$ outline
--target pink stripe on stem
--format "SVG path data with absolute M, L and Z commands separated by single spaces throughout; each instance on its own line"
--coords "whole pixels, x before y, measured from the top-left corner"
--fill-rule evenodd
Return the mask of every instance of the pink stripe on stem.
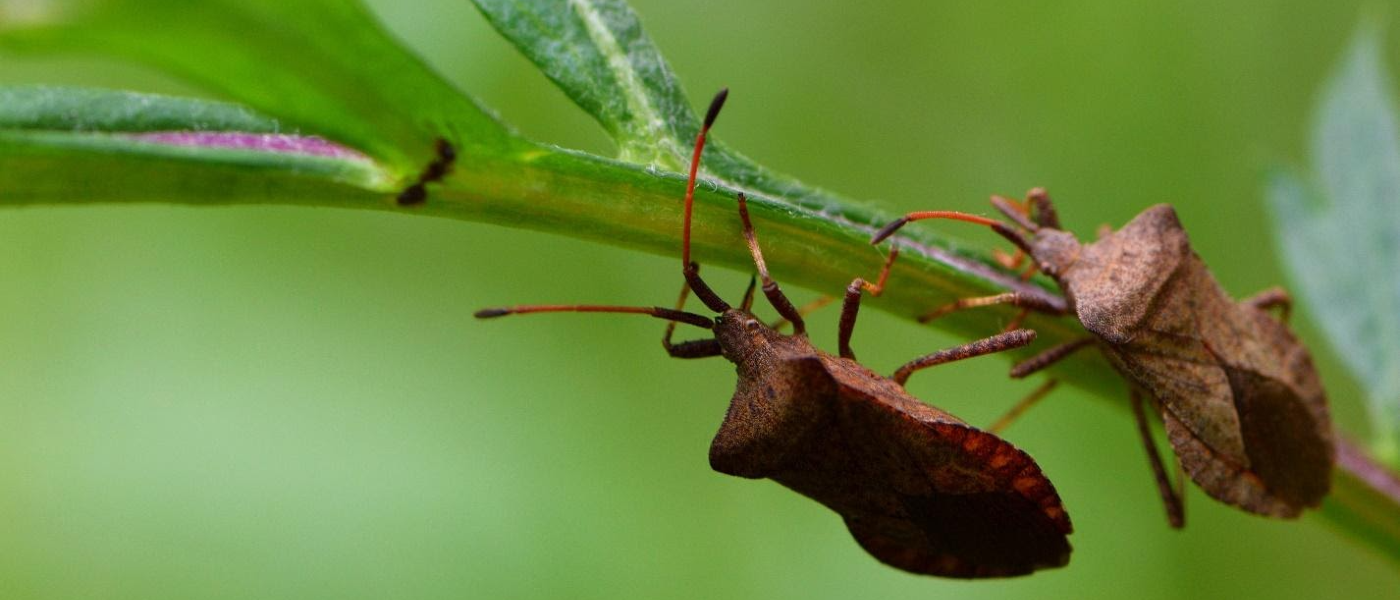
M 181 146 L 237 149 L 268 152 L 300 154 L 325 157 L 358 160 L 370 160 L 366 156 L 355 150 L 329 141 L 319 137 L 282 134 L 269 134 L 233 132 L 164 131 L 128 134 L 130 138 L 151 143 Z

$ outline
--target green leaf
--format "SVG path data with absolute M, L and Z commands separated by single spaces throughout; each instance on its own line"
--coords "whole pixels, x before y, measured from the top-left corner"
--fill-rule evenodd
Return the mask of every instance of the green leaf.
M 619 145 L 620 157 L 625 161 L 680 170 L 688 156 L 688 150 L 700 124 L 679 83 L 655 45 L 643 31 L 638 17 L 625 2 L 614 0 L 475 0 L 476 5 L 498 31 L 510 40 L 578 105 L 595 117 Z
M 75 197 L 91 202 L 155 200 L 201 204 L 241 201 L 268 201 L 276 194 L 297 194 L 307 204 L 342 204 L 351 200 L 383 202 L 385 195 L 395 190 L 396 183 L 371 158 L 319 138 L 278 133 L 277 121 L 232 104 L 117 91 L 41 86 L 0 87 L 0 188 L 6 205 L 67 201 Z
M 235 104 L 113 90 L 35 85 L 0 87 L 0 128 L 88 131 L 126 131 L 131 132 L 173 130 L 218 131 L 240 131 L 254 133 L 279 133 L 280 127 L 277 121 Z
M 39 53 L 79 53 L 122 57 L 156 66 L 268 114 L 275 114 L 288 129 L 303 129 L 350 146 L 379 159 L 404 180 L 416 175 L 434 156 L 434 140 L 445 136 L 456 144 L 497 147 L 511 143 L 511 134 L 467 97 L 456 91 L 384 32 L 359 3 L 352 0 L 201 0 L 46 0 L 40 3 L 0 2 L 0 49 Z
M 1381 59 L 1381 36 L 1375 28 L 1365 26 L 1356 36 L 1348 53 L 1324 89 L 1313 127 L 1313 159 L 1316 185 L 1288 173 L 1274 174 L 1268 187 L 1280 244 L 1299 291 L 1339 355 L 1368 393 L 1378 453 L 1394 460 L 1400 435 L 1400 140 L 1390 82 Z
M 568 96 L 602 125 L 618 146 L 620 160 L 676 171 L 686 168 L 700 122 L 677 78 L 642 27 L 638 15 L 622 0 L 472 0 L 489 21 Z M 733 188 L 776 199 L 793 210 L 838 218 L 859 226 L 876 228 L 890 221 L 894 216 L 853 202 L 765 168 L 726 146 L 722 141 L 714 140 L 707 147 L 703 173 Z

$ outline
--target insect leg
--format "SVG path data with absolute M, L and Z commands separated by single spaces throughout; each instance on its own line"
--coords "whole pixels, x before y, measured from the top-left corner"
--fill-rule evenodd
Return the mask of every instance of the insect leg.
M 854 354 L 850 346 L 850 341 L 858 313 L 863 292 L 869 291 L 872 296 L 879 296 L 883 291 L 889 275 L 891 267 L 898 255 L 898 247 L 893 247 L 890 252 L 877 278 L 876 283 L 872 284 L 861 278 L 854 279 L 847 287 L 839 322 L 838 339 L 838 345 L 840 357 L 854 359 Z
M 998 248 L 993 248 L 992 254 L 995 261 L 1003 267 L 1009 270 L 1019 269 L 1028 255 L 1025 252 L 1019 249 L 1014 253 L 1008 253 Z
M 1142 408 L 1143 400 L 1138 390 L 1132 390 L 1130 399 L 1138 430 L 1148 457 L 1158 488 L 1163 500 L 1170 526 L 1178 529 L 1184 527 L 1184 511 L 1181 499 L 1180 490 L 1174 488 L 1167 475 L 1155 442 L 1152 437 L 1144 409 Z
M 677 344 L 672 341 L 677 322 L 673 320 L 667 324 L 661 345 L 672 358 L 703 358 L 721 355 L 718 341 L 713 338 L 682 342 Z M 675 310 L 679 312 L 683 310 L 690 291 L 690 285 L 683 283 L 676 305 Z
M 427 192 L 426 185 L 440 180 L 449 172 L 456 157 L 456 151 L 452 144 L 440 137 L 435 144 L 435 158 L 420 174 L 416 181 L 404 190 L 396 197 L 396 201 L 399 206 L 412 206 L 421 204 L 427 200 Z
M 1034 188 L 1028 192 L 1025 202 L 1016 206 L 1023 209 L 1025 214 L 1032 219 L 1034 225 L 1056 229 L 1061 228 L 1059 218 L 1044 188 Z M 1039 266 L 1033 259 L 1028 266 L 1020 275 L 1021 281 L 1029 281 L 1039 270 Z M 1025 318 L 1027 311 L 1023 310 L 1012 323 L 1019 327 L 1019 322 Z M 1029 255 L 1028 251 L 1018 244 L 1017 255 Z M 1036 227 L 1017 221 L 1029 231 L 1035 231 Z M 997 198 L 993 196 L 993 203 L 995 206 Z M 1003 206 L 997 206 L 1005 212 L 1007 211 Z M 1016 269 L 1018 265 L 1007 268 Z M 1018 240 L 1012 239 L 1014 244 Z
M 991 195 L 990 202 L 998 211 L 1002 213 L 1022 228 L 1029 231 L 1033 231 L 1038 227 L 1029 215 L 1029 206 L 1023 206 L 1022 204 L 999 195 Z
M 1276 307 L 1280 309 L 1280 320 L 1285 323 L 1289 322 L 1292 306 L 1292 299 L 1288 292 L 1280 287 L 1271 287 L 1241 301 L 1241 303 L 1263 311 Z
M 1010 372 L 1010 376 L 1017 379 L 1026 377 L 1052 365 L 1079 350 L 1090 345 L 1096 340 L 1092 337 L 1085 337 L 1080 339 L 1054 346 L 1032 357 L 1014 365 Z
M 754 299 L 754 295 L 756 288 L 756 277 L 751 275 L 751 277 L 741 301 L 740 309 L 744 311 L 751 311 Z
M 795 335 L 805 334 L 805 323 L 797 310 L 790 301 L 781 291 L 777 283 L 772 278 L 768 271 L 748 212 L 746 195 L 741 192 L 737 197 L 738 207 L 743 227 L 743 234 L 762 281 L 762 290 L 772 306 L 776 309 L 780 316 L 792 323 Z
M 805 317 L 822 308 L 832 303 L 836 298 L 832 296 L 822 296 L 798 308 L 798 312 L 801 316 Z M 779 318 L 769 325 L 771 329 L 780 330 L 790 325 L 792 323 L 784 318 Z
M 690 287 L 687 283 L 683 283 L 674 310 L 683 311 L 690 292 Z M 667 323 L 663 337 L 663 346 L 669 348 L 671 345 L 671 341 L 677 324 L 674 320 Z
M 1062 229 L 1061 224 L 1047 191 L 1043 188 L 1037 187 L 1027 191 L 1026 205 L 1037 225 L 1041 227 L 1053 229 Z
M 1183 526 L 1184 524 L 1184 519 L 1186 496 L 1185 490 L 1186 480 L 1186 476 L 1183 465 L 1178 461 L 1173 461 L 1175 478 L 1174 483 L 1174 492 L 1183 517 Z
M 670 357 L 684 359 L 707 358 L 722 355 L 721 347 L 717 339 L 711 338 L 680 342 L 675 345 L 668 340 L 663 341 L 663 346 Z
M 1020 401 L 984 430 L 990 433 L 998 433 L 1009 425 L 1028 409 L 1049 394 L 1059 384 L 1057 379 L 1049 379 Z
M 1036 338 L 1034 330 L 1021 329 L 1002 333 L 917 358 L 898 368 L 891 378 L 902 386 L 914 372 L 937 365 L 1026 346 Z
M 951 313 L 965 309 L 1007 304 L 1051 315 L 1061 315 L 1067 312 L 1066 308 L 1052 304 L 1041 298 L 1024 295 L 1014 292 L 1008 292 L 991 296 L 963 298 L 931 310 L 918 318 L 919 323 L 926 323 Z

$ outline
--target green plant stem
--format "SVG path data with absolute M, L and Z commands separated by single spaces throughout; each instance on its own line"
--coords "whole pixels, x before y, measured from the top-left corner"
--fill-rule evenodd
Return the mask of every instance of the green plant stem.
M 1395 562 L 1400 554 L 1400 513 L 1395 508 L 1400 505 L 1400 478 L 1364 450 L 1345 438 L 1339 436 L 1338 452 L 1332 492 L 1319 513 L 1320 517 Z
M 418 210 L 428 214 L 559 233 L 643 250 L 664 256 L 679 258 L 683 180 L 678 174 L 652 174 L 636 166 L 584 155 L 539 150 L 497 160 L 458 164 L 427 205 Z M 829 295 L 841 295 L 854 276 L 874 277 L 886 258 L 887 246 L 873 247 L 868 242 L 875 228 L 800 209 L 781 201 L 750 195 L 751 210 L 772 271 L 783 283 L 802 286 Z M 1049 297 L 1044 289 L 992 268 L 974 256 L 959 254 L 948 241 L 922 229 L 918 238 L 906 240 L 885 294 L 870 301 L 870 305 L 912 319 L 935 307 L 965 296 L 995 294 L 1009 289 Z M 742 241 L 733 191 L 715 191 L 703 185 L 697 190 L 693 241 L 695 258 L 704 264 L 725 266 L 748 272 L 754 267 Z M 936 326 L 967 336 L 985 336 L 998 332 L 1018 309 L 1003 307 L 979 311 L 969 311 L 935 321 Z M 1116 392 L 1122 385 L 1091 352 L 1065 367 L 1076 385 L 1105 394 Z M 1072 319 L 1033 316 L 1031 322 L 1045 345 L 1082 337 L 1084 333 Z M 990 233 L 968 226 L 967 233 L 995 239 Z

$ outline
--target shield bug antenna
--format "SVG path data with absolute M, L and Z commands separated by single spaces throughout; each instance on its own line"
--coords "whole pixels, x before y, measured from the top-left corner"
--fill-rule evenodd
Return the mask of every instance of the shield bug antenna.
M 1026 377 L 1088 346 L 1098 346 L 1133 389 L 1134 413 L 1173 526 L 1182 524 L 1180 484 L 1174 490 L 1157 455 L 1137 394 L 1146 395 L 1157 408 L 1180 466 L 1208 495 L 1252 513 L 1285 518 L 1297 517 L 1305 508 L 1316 507 L 1329 490 L 1335 447 L 1326 396 L 1307 350 L 1285 325 L 1290 299 L 1276 287 L 1239 302 L 1230 298 L 1193 250 L 1173 207 L 1163 204 L 1148 208 L 1119 230 L 1102 229 L 1096 242 L 1083 243 L 1062 228 L 1048 193 L 1036 187 L 1021 204 L 994 195 L 992 205 L 1014 224 L 946 211 L 913 212 L 879 230 L 871 243 L 878 244 L 909 222 L 925 219 L 955 219 L 987 225 L 1032 259 L 1033 266 L 1057 281 L 1067 301 L 1064 307 L 1051 306 L 1014 293 L 962 300 L 930 312 L 930 319 L 957 310 L 995 304 L 1010 304 L 1049 314 L 1074 314 L 1091 336 L 1047 349 L 1013 368 L 1012 377 Z M 1265 311 L 1282 307 L 1283 319 L 1274 319 Z
M 681 358 L 721 356 L 737 365 L 738 383 L 722 424 L 710 447 L 710 466 L 721 473 L 748 478 L 770 478 L 840 513 L 855 540 L 879 561 L 910 572 L 960 578 L 1014 576 L 1067 563 L 1071 523 L 1054 488 L 1031 457 L 1004 440 L 911 397 L 901 385 L 911 373 L 930 366 L 1023 346 L 1035 339 L 1032 330 L 1011 331 L 916 359 L 900 368 L 895 379 L 883 377 L 854 361 L 849 342 L 863 294 L 882 290 L 893 255 L 873 285 L 859 278 L 852 281 L 843 300 L 839 337 L 841 356 L 833 356 L 814 347 L 803 330 L 802 310 L 795 309 L 769 273 L 744 194 L 736 196 L 742 234 L 758 274 L 737 308 L 724 301 L 702 280 L 698 263 L 691 260 L 690 221 L 696 177 L 705 139 L 727 94 L 722 91 L 713 101 L 695 145 L 685 199 L 682 240 L 683 286 L 676 308 L 587 305 L 535 305 L 481 310 L 477 317 L 550 312 L 604 312 L 642 314 L 669 320 L 662 343 L 669 355 Z M 785 334 L 750 313 L 758 282 L 765 297 L 796 333 Z M 673 344 L 672 333 L 679 322 L 710 330 L 711 337 Z M 718 316 L 708 318 L 683 310 L 690 291 Z

